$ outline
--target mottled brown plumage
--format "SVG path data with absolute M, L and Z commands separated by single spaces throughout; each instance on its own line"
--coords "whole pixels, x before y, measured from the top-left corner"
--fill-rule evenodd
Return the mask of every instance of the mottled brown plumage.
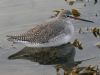
M 26 32 L 19 35 L 13 36 L 7 36 L 11 38 L 8 38 L 8 40 L 13 40 L 14 42 L 18 41 L 16 42 L 21 42 L 22 44 L 22 42 L 26 44 L 28 41 L 28 44 L 32 44 L 34 47 L 35 45 L 39 47 L 41 44 L 43 45 L 40 47 L 45 47 L 45 46 L 46 44 L 47 47 L 47 44 L 50 43 L 48 46 L 54 46 L 52 45 L 53 43 L 55 47 L 56 44 L 56 46 L 59 45 L 63 44 L 68 42 L 69 38 L 69 36 L 68 36 L 68 40 L 66 40 L 64 41 L 65 36 L 67 39 L 67 35 L 71 35 L 72 35 L 73 31 L 73 27 L 70 27 L 70 23 L 65 20 L 67 16 L 68 15 L 66 15 L 68 11 L 66 10 L 62 10 L 58 15 L 57 17 L 53 18 L 43 22 L 40 24 L 34 26 L 33 28 Z M 58 44 L 56 42 L 60 41 L 58 40 L 63 40 L 63 42 Z M 45 44 L 45 45 L 44 45 L 43 44 Z

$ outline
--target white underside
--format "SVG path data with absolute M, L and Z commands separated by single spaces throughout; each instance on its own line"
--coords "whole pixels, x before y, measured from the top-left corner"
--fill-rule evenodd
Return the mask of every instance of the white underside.
M 50 42 L 46 43 L 42 43 L 44 44 L 37 43 L 33 43 L 26 41 L 15 41 L 15 42 L 24 44 L 25 45 L 29 47 L 45 47 L 58 46 L 66 43 L 70 41 L 68 40 L 70 40 L 72 36 L 70 35 L 65 36 L 64 34 L 63 36 L 61 35 L 59 36 L 54 38 L 48 41 Z M 62 37 L 61 38 L 61 36 L 62 36 Z M 60 38 L 59 39 L 59 37 L 60 37 Z

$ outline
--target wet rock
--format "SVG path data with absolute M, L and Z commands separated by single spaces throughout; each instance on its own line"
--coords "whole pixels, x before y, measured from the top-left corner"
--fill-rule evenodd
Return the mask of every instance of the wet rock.
M 100 49 L 100 42 L 95 45 Z
M 79 17 L 81 15 L 79 11 L 76 9 L 72 9 L 72 15 L 76 17 Z

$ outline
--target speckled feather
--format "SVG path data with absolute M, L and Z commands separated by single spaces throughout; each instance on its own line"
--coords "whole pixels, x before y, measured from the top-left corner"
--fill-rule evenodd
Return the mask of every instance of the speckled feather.
M 47 41 L 55 37 L 56 36 L 61 34 L 65 32 L 64 31 L 65 26 L 62 26 L 62 22 L 59 20 L 55 20 L 57 21 L 51 21 L 45 24 L 42 24 L 37 26 L 25 33 L 21 34 L 18 36 L 13 36 L 12 35 L 13 39 L 19 40 L 32 42 L 39 43 L 44 43 L 49 42 Z
M 23 41 L 24 42 L 25 41 L 36 44 L 42 44 L 46 43 L 46 44 L 50 42 L 52 41 L 50 40 L 54 41 L 52 42 L 59 41 L 58 38 L 59 35 L 64 35 L 59 37 L 61 37 L 61 38 L 66 35 L 71 34 L 71 31 L 69 27 L 69 23 L 65 20 L 65 15 L 66 11 L 62 10 L 64 11 L 62 12 L 58 15 L 58 17 L 51 19 L 48 20 L 42 23 L 37 25 L 33 28 L 26 32 L 19 35 L 13 36 L 9 36 L 11 40 L 12 39 L 18 41 Z

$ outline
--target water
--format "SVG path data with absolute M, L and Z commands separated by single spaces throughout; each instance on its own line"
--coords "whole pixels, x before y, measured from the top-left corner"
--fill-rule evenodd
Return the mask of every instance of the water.
M 92 20 L 97 23 L 94 24 L 77 21 L 74 23 L 76 21 L 73 21 L 75 28 L 76 32 L 78 28 L 82 27 L 84 28 L 89 27 L 96 26 L 100 27 L 100 20 L 99 22 L 100 17 L 100 8 L 99 10 L 100 4 L 99 6 L 100 0 L 95 6 L 91 3 L 94 3 L 92 2 L 85 8 L 83 5 L 83 3 L 74 3 L 76 4 L 72 7 L 67 5 L 64 1 L 65 0 L 0 0 L 0 46 L 3 48 L 0 48 L 0 74 L 3 75 L 34 75 L 56 75 L 55 70 L 53 66 L 49 66 L 39 65 L 38 63 L 27 61 L 29 60 L 21 60 L 23 59 L 17 60 L 8 60 L 7 57 L 12 54 L 17 52 L 24 47 L 23 45 L 19 44 L 13 45 L 17 48 L 12 48 L 11 45 L 12 44 L 5 39 L 7 39 L 6 36 L 8 34 L 17 33 L 25 31 L 34 26 L 32 25 L 38 22 L 44 21 L 44 20 L 49 18 L 53 13 L 52 12 L 53 9 L 65 8 L 66 9 L 74 8 L 78 8 L 81 13 L 82 13 L 81 17 L 84 18 Z M 79 60 L 93 57 L 97 57 L 97 58 L 90 61 L 84 62 L 82 65 L 94 64 L 95 65 L 99 63 L 100 57 L 100 49 L 96 48 L 94 44 L 100 41 L 100 38 L 96 38 L 91 34 L 93 33 L 86 33 L 82 35 L 82 34 L 75 33 L 75 35 L 72 40 L 72 42 L 75 38 L 79 38 L 82 41 L 84 49 L 81 51 L 80 52 L 77 48 L 76 51 L 77 51 L 76 55 L 75 60 Z M 98 13 L 99 15 L 98 17 L 95 17 L 95 14 Z

